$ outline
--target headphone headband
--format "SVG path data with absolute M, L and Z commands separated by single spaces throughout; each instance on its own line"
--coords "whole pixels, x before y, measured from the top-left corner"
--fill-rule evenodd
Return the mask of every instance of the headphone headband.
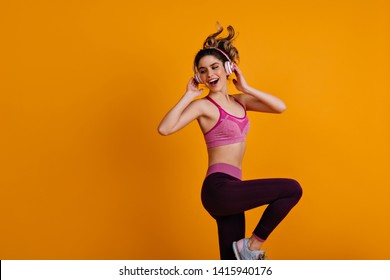
M 231 60 L 227 54 L 223 51 L 220 49 L 216 47 L 209 47 L 205 49 L 214 49 L 218 51 L 224 55 L 228 60 L 230 63 L 231 61 Z

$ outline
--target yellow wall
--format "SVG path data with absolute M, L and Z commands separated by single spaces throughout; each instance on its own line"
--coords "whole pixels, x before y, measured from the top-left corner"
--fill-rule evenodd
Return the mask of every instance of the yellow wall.
M 389 176 L 390 104 L 390 20 L 390 6 L 387 0 L 353 1 L 319 1 L 305 0 L 283 1 L 219 1 L 203 2 L 171 0 L 163 1 L 88 0 L 36 1 L 1 1 L 0 8 L 1 43 L 0 48 L 0 188 L 0 259 L 215 259 L 219 257 L 215 224 L 200 203 L 200 189 L 207 161 L 203 138 L 195 122 L 175 135 L 168 137 L 158 136 L 156 127 L 167 110 L 180 98 L 191 75 L 193 58 L 206 36 L 214 31 L 216 21 L 234 26 L 240 33 L 236 44 L 241 54 L 241 67 L 250 85 L 281 97 L 289 108 L 283 115 L 250 114 L 252 124 L 244 166 L 244 178 L 291 177 L 300 181 L 305 191 L 302 200 L 271 236 L 265 246 L 271 259 L 390 259 L 390 180 Z M 263 207 L 247 213 L 248 235 L 263 211 Z

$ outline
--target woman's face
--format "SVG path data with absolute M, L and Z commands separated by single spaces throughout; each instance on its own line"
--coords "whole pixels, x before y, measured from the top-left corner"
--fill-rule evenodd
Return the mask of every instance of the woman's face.
M 202 81 L 210 90 L 215 91 L 222 89 L 220 88 L 226 86 L 227 73 L 226 72 L 223 65 L 223 62 L 214 56 L 210 55 L 206 55 L 200 59 L 198 66 L 198 70 L 200 77 Z

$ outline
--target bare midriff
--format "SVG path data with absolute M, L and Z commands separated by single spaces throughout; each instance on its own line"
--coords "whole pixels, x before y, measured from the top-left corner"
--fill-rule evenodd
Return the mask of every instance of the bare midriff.
M 242 168 L 242 162 L 244 155 L 246 147 L 246 143 L 244 142 L 239 142 L 241 143 L 237 143 L 211 148 L 208 149 L 208 155 L 209 163 L 208 161 L 209 166 L 210 166 L 217 163 L 224 163 L 235 166 L 236 167 L 240 169 Z

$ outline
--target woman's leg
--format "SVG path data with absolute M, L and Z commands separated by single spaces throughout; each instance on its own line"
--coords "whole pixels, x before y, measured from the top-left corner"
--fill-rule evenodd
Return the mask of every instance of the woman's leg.
M 237 240 L 241 239 L 245 237 L 245 213 L 238 213 L 238 214 L 216 217 L 214 217 L 216 220 L 218 228 L 218 236 L 219 240 L 220 256 L 221 260 L 236 260 L 234 253 L 232 249 L 232 243 Z
M 257 197 L 257 202 L 261 204 L 261 205 L 268 204 L 259 222 L 253 232 L 256 238 L 252 237 L 253 241 L 260 240 L 266 240 L 271 233 L 277 226 L 287 215 L 290 211 L 299 201 L 302 195 L 302 189 L 300 185 L 297 181 L 290 179 L 258 179 L 260 180 L 243 181 L 242 187 Z M 250 207 L 249 209 L 256 202 L 243 199 L 242 202 L 242 207 Z M 247 197 L 243 194 L 243 198 Z
M 302 189 L 298 182 L 292 179 L 263 179 L 243 181 L 223 173 L 215 173 L 210 175 L 205 179 L 202 190 L 202 202 L 207 211 L 214 217 L 228 216 L 238 214 L 253 208 L 264 205 L 268 205 L 254 231 L 253 232 L 256 237 L 261 240 L 266 240 L 270 234 L 276 227 L 287 215 L 300 199 L 302 195 Z

